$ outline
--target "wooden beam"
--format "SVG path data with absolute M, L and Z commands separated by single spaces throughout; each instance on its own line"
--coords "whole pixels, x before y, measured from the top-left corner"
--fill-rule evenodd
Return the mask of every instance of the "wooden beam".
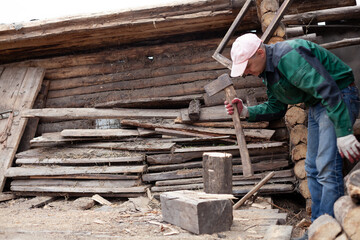
M 164 118 L 171 118 L 175 119 L 178 115 L 178 112 L 174 110 L 162 109 L 151 110 L 141 109 L 127 109 L 123 108 L 115 109 L 106 109 L 84 108 L 46 108 L 42 109 L 24 109 L 21 113 L 21 117 L 26 118 L 38 117 L 42 118 L 55 119 L 97 119 L 128 118 L 157 118 L 155 117 Z
M 92 167 L 69 167 L 61 166 L 63 167 L 58 167 L 39 166 L 35 168 L 31 167 L 13 167 L 9 168 L 6 172 L 6 177 L 14 177 L 37 176 L 50 176 L 61 175 L 84 174 L 94 174 L 117 173 L 143 173 L 146 169 L 146 165 L 134 165 L 130 166 L 114 166 L 110 167 L 106 166 Z

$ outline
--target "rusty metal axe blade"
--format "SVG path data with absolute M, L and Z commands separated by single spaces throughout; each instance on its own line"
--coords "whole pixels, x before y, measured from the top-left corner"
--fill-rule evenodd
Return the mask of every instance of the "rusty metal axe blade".
M 220 76 L 215 80 L 204 86 L 204 88 L 206 92 L 209 96 L 212 96 L 219 92 L 223 90 L 227 87 L 233 84 L 233 83 L 231 80 L 229 75 L 227 74 L 223 74 Z

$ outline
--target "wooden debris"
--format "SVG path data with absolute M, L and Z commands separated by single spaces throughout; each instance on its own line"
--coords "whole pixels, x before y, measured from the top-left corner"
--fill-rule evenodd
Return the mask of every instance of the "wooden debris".
M 233 219 L 231 203 L 228 199 L 200 199 L 196 192 L 190 191 L 180 191 L 176 192 L 171 192 L 160 194 L 162 214 L 164 221 L 165 221 L 183 228 L 195 234 L 211 234 L 217 232 L 226 231 L 230 229 Z
M 342 196 L 335 202 L 334 207 L 334 213 L 337 221 L 340 223 L 343 230 L 350 239 L 360 239 L 360 205 L 355 204 L 352 200 L 350 196 Z
M 250 191 L 242 198 L 233 206 L 233 209 L 237 209 L 238 208 L 250 197 L 264 185 L 268 180 L 274 176 L 274 172 L 271 172 L 263 179 Z
M 317 218 L 310 226 L 308 231 L 309 239 L 313 240 L 328 239 L 335 239 L 342 231 L 342 229 L 339 223 L 334 218 L 327 214 L 324 214 Z
M 25 202 L 24 205 L 28 208 L 37 208 L 42 207 L 47 204 L 56 200 L 57 198 L 57 197 L 39 196 L 34 198 L 33 198 Z
M 91 198 L 95 201 L 103 205 L 111 206 L 113 204 L 107 200 L 99 195 L 97 194 L 96 194 L 91 197 Z
M 200 101 L 198 99 L 194 99 L 189 103 L 188 114 L 189 118 L 194 122 L 199 120 L 200 119 L 201 105 Z
M 269 227 L 265 235 L 264 240 L 288 240 L 292 237 L 291 236 L 293 228 L 292 226 L 282 225 L 273 225 Z
M 202 165 L 203 169 L 203 174 L 204 190 L 206 193 L 217 194 L 232 194 L 232 154 L 213 152 L 205 152 L 203 155 Z
M 354 202 L 355 203 L 359 204 L 360 202 L 360 169 L 358 169 L 350 174 L 348 180 L 347 178 L 346 185 L 347 191 L 349 195 Z

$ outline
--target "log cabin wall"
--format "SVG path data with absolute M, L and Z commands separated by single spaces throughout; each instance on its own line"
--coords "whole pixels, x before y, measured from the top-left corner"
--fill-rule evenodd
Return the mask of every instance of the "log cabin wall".
M 238 12 L 244 1 L 211 0 L 213 1 L 200 1 L 175 7 L 165 7 L 149 10 L 142 10 L 131 12 L 115 13 L 110 15 L 75 19 L 42 24 L 30 23 L 21 27 L 18 31 L 11 27 L 0 27 L 0 47 L 6 54 L 0 55 L 0 62 L 5 66 L 22 66 L 41 67 L 46 69 L 44 82 L 48 89 L 42 108 L 63 108 L 122 107 L 160 109 L 186 109 L 192 99 L 200 99 L 202 107 L 219 106 L 224 101 L 219 97 L 215 99 L 208 99 L 204 91 L 203 86 L 229 70 L 213 60 L 211 56 Z M 38 124 L 37 135 L 54 132 L 59 132 L 65 129 L 96 128 L 94 119 L 88 119 L 64 121 L 42 118 Z M 265 88 L 259 78 L 235 78 L 234 83 L 240 97 L 244 98 L 252 92 L 254 97 L 247 99 L 248 103 L 254 99 L 258 102 L 266 100 Z M 346 1 L 295 1 L 288 14 L 297 14 L 314 10 L 355 5 L 355 1 Z M 260 26 L 254 5 L 223 54 L 229 58 L 229 48 L 235 37 L 246 31 L 259 30 Z M 287 131 L 278 131 L 278 139 L 287 141 L 289 137 Z M 166 180 L 150 174 L 146 176 L 147 181 Z M 264 128 L 284 130 L 284 124 L 274 126 Z M 306 139 L 301 139 L 298 143 L 306 144 Z M 293 147 L 287 153 L 296 154 Z M 343 48 L 345 56 L 348 49 Z M 149 169 L 160 168 L 156 165 Z M 326 42 L 322 38 L 318 43 Z M 298 164 L 298 168 L 303 169 L 302 165 Z M 304 158 L 300 156 L 295 162 Z M 163 183 L 157 182 L 159 187 Z

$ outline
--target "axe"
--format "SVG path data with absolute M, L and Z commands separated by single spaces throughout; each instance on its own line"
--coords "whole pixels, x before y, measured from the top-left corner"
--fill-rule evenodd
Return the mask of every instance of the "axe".
M 246 144 L 244 133 L 242 128 L 238 111 L 236 106 L 234 109 L 234 114 L 231 114 L 234 125 L 241 158 L 243 170 L 243 176 L 253 176 L 253 171 L 248 151 Z M 215 80 L 208 84 L 204 86 L 206 93 L 211 96 L 225 89 L 226 100 L 230 103 L 236 96 L 236 92 L 234 88 L 233 83 L 230 78 L 229 74 L 223 74 Z

